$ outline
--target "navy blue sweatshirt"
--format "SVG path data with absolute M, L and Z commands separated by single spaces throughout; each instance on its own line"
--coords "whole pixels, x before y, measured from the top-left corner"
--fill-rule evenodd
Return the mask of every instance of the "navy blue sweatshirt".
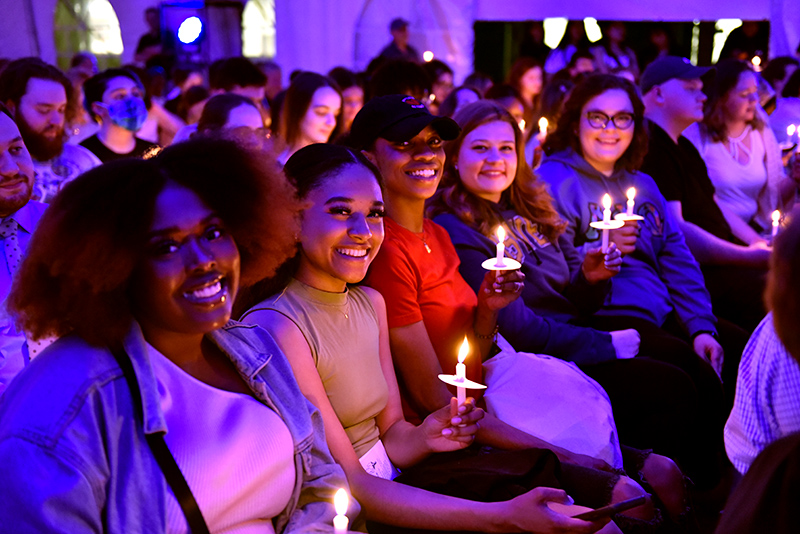
M 634 253 L 624 257 L 621 271 L 614 279 L 613 289 L 597 314 L 615 316 L 635 316 L 662 326 L 670 313 L 674 311 L 690 336 L 701 331 L 716 332 L 716 322 L 700 268 L 685 243 L 683 235 L 667 208 L 666 201 L 651 177 L 640 172 L 631 173 L 624 170 L 617 170 L 609 178 L 596 170 L 580 155 L 569 149 L 546 157 L 536 173 L 549 184 L 558 210 L 568 224 L 566 236 L 582 255 L 586 249 L 600 246 L 601 232 L 588 226 L 590 222 L 602 220 L 602 196 L 607 192 L 613 199 L 612 215 L 626 211 L 626 190 L 632 186 L 636 188 L 635 213 L 645 218 L 639 222 L 640 232 Z

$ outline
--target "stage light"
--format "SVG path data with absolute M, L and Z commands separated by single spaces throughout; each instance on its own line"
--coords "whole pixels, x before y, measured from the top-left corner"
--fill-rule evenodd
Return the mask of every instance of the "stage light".
M 195 15 L 184 20 L 180 25 L 178 31 L 178 38 L 182 44 L 190 44 L 195 42 L 200 36 L 203 29 L 203 25 L 200 19 Z

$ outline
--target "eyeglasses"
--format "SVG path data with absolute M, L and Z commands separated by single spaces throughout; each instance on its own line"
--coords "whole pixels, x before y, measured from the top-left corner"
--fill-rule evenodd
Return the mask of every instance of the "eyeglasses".
M 610 117 L 605 113 L 597 111 L 589 111 L 586 115 L 587 121 L 592 128 L 597 129 L 605 129 L 610 121 L 617 128 L 621 130 L 625 130 L 631 127 L 634 123 L 635 117 L 632 113 L 624 112 L 617 113 L 612 117 Z

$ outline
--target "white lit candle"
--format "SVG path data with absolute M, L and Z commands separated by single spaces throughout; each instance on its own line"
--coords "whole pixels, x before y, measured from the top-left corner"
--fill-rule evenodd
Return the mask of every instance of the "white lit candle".
M 456 382 L 464 382 L 466 379 L 466 367 L 464 361 L 469 352 L 469 345 L 466 336 L 459 350 L 458 357 L 458 362 L 456 366 Z M 462 386 L 457 386 L 457 397 L 458 405 L 460 406 L 464 404 L 466 400 L 466 388 Z
M 611 197 L 607 194 L 605 194 L 602 199 L 602 204 L 604 208 L 603 213 L 603 222 L 608 224 L 611 220 Z M 602 231 L 602 252 L 605 253 L 608 251 L 609 237 L 609 229 L 605 227 Z
M 337 515 L 334 517 L 333 522 L 336 534 L 343 534 L 348 532 L 349 519 L 346 515 L 349 503 L 349 499 L 347 493 L 344 489 L 339 489 L 334 496 L 334 507 Z
M 779 210 L 775 210 L 772 214 L 772 230 L 771 234 L 773 239 L 778 233 L 779 227 L 781 214 Z
M 541 146 L 546 140 L 549 124 L 548 119 L 544 117 L 541 117 L 538 122 L 539 130 L 539 140 Z
M 761 71 L 761 67 L 762 59 L 757 55 L 751 59 L 751 62 L 756 72 L 760 72 Z
M 626 194 L 627 198 L 627 211 L 626 216 L 632 216 L 634 211 L 636 190 L 633 186 L 627 190 Z
M 504 251 L 505 231 L 501 224 L 497 229 L 496 233 L 498 241 L 496 248 L 496 266 L 501 267 L 505 266 L 504 255 Z

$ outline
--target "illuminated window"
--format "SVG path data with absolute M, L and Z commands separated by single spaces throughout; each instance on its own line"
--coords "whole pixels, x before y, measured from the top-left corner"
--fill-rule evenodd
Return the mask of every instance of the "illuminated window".
M 719 59 L 722 49 L 729 34 L 735 29 L 742 25 L 742 19 L 719 19 L 715 25 L 716 32 L 714 36 L 712 56 L 712 63 L 716 63 Z
M 243 55 L 247 57 L 264 58 L 274 58 L 276 53 L 275 12 L 275 5 L 274 0 L 249 0 L 244 9 L 242 17 L 243 36 Z
M 545 34 L 544 37 L 544 43 L 552 49 L 555 49 L 564 35 L 568 24 L 568 19 L 564 18 L 544 18 L 543 25 Z
M 123 51 L 123 47 L 118 19 L 112 6 L 107 0 L 74 0 L 70 2 L 60 1 L 56 4 L 54 29 L 58 66 L 64 69 L 68 68 L 71 57 L 77 52 L 88 51 L 98 56 L 98 62 L 101 69 L 119 65 L 119 56 Z
M 87 0 L 86 9 L 89 37 L 89 51 L 98 55 L 121 55 L 123 51 L 123 46 L 120 29 L 119 22 L 114 10 L 108 0 Z
M 544 32 L 544 42 L 550 49 L 555 49 L 566 32 L 569 20 L 567 18 L 556 17 L 552 18 L 545 18 L 543 22 Z M 588 40 L 593 43 L 599 41 L 602 37 L 602 32 L 596 19 L 591 17 L 583 18 L 584 27 Z
M 584 18 L 584 26 L 587 36 L 588 40 L 593 43 L 599 41 L 603 36 L 602 31 L 596 19 L 591 17 Z

